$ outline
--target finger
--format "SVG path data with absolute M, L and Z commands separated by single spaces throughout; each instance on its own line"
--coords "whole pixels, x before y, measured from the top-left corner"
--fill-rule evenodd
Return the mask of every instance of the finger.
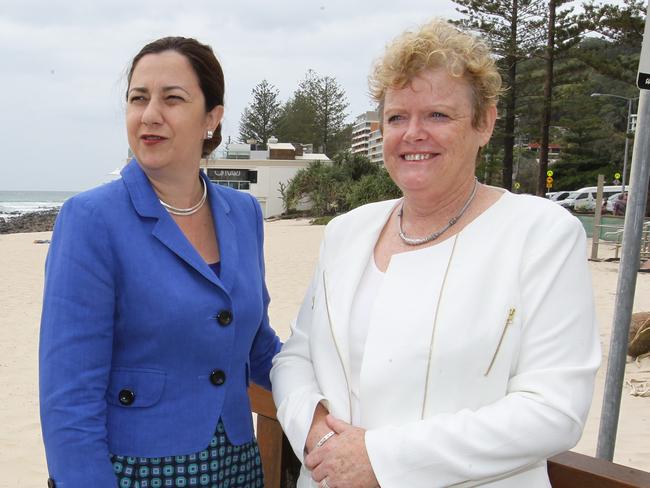
M 324 467 L 322 463 L 321 463 L 314 469 L 311 472 L 312 479 L 316 482 L 319 483 L 325 478 L 328 476 Z
M 304 463 L 306 467 L 310 470 L 312 470 L 321 463 L 324 455 L 322 449 L 315 449 L 307 455 L 304 459 Z
M 328 427 L 338 434 L 342 433 L 351 428 L 353 428 L 353 426 L 331 415 L 327 415 L 326 420 Z

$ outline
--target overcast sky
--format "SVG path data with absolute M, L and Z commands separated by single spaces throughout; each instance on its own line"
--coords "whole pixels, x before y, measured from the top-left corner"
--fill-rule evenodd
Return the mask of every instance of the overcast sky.
M 186 0 L 182 2 L 167 0 L 95 0 L 87 2 L 52 0 L 0 0 L 0 190 L 84 190 L 106 181 L 108 173 L 122 165 L 128 149 L 124 126 L 124 104 L 125 72 L 132 57 L 147 42 L 166 35 L 191 36 L 211 45 L 223 65 L 226 79 L 226 112 L 224 124 L 224 140 L 237 138 L 240 113 L 249 102 L 251 89 L 264 78 L 279 88 L 283 102 L 291 95 L 309 67 L 321 75 L 335 76 L 346 91 L 350 105 L 348 110 L 350 118 L 373 107 L 368 97 L 367 78 L 373 60 L 380 55 L 386 43 L 404 29 L 413 27 L 434 16 L 458 18 L 451 0 L 296 0 L 252 1 Z

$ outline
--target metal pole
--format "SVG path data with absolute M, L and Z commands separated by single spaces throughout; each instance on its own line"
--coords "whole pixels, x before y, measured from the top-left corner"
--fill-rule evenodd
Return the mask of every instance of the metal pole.
M 638 112 L 637 135 L 634 142 L 630 182 L 631 182 L 624 224 L 622 252 L 618 277 L 615 307 L 600 425 L 596 457 L 604 459 L 613 460 L 625 368 L 628 335 L 632 313 L 637 274 L 640 262 L 640 251 L 642 227 L 645 210 L 650 172 L 650 93 L 646 90 L 641 90 Z
M 626 123 L 625 142 L 624 156 L 624 160 L 622 178 L 622 192 L 625 192 L 626 181 L 627 177 L 628 155 L 630 121 L 632 105 L 632 98 L 628 98 L 628 111 Z

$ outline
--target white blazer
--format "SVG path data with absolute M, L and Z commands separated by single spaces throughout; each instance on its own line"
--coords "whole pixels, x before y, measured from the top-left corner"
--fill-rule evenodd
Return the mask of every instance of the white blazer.
M 585 234 L 580 222 L 559 206 L 536 197 L 506 194 L 456 236 L 426 249 L 393 256 L 373 311 L 360 374 L 361 426 L 367 429 L 365 440 L 372 466 L 382 488 L 469 486 L 548 488 L 546 458 L 575 446 L 580 437 L 592 398 L 595 374 L 600 363 L 600 351 L 586 251 Z M 326 229 L 318 266 L 293 327 L 291 336 L 275 359 L 271 376 L 279 420 L 300 460 L 316 404 L 321 401 L 334 416 L 350 422 L 349 355 L 348 335 L 350 311 L 356 288 L 381 231 L 395 205 L 395 200 L 366 205 L 333 220 Z M 316 486 L 303 466 L 298 487 Z

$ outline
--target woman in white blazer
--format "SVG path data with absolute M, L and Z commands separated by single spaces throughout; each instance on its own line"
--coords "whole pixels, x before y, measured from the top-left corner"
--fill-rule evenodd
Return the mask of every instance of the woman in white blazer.
M 434 20 L 414 32 L 406 32 L 390 44 L 371 77 L 371 89 L 382 118 L 384 161 L 389 174 L 404 194 L 402 199 L 363 206 L 333 220 L 326 229 L 318 266 L 294 325 L 292 335 L 275 361 L 271 376 L 278 417 L 303 467 L 298 486 L 323 488 L 487 486 L 492 487 L 549 487 L 545 459 L 574 446 L 580 437 L 592 396 L 593 382 L 600 358 L 584 232 L 579 221 L 560 207 L 539 197 L 517 195 L 478 183 L 474 175 L 478 155 L 492 135 L 501 80 L 486 44 L 444 21 Z

